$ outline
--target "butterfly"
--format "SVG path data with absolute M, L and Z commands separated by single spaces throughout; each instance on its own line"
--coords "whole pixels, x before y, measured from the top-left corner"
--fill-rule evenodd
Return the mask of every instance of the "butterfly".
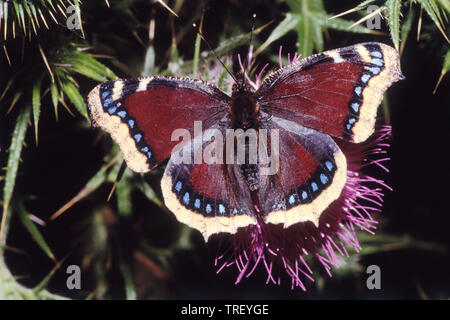
M 322 212 L 340 196 L 346 182 L 347 160 L 335 140 L 360 143 L 368 139 L 374 131 L 377 110 L 385 92 L 392 83 L 404 79 L 400 69 L 399 57 L 395 49 L 382 43 L 368 42 L 316 54 L 288 65 L 267 76 L 258 89 L 254 90 L 241 78 L 234 84 L 231 97 L 214 86 L 203 81 L 185 78 L 153 77 L 113 80 L 98 85 L 89 93 L 88 102 L 92 124 L 105 130 L 119 146 L 128 167 L 139 173 L 149 172 L 170 157 L 161 182 L 161 187 L 165 204 L 175 215 L 178 220 L 200 231 L 206 240 L 212 235 L 224 232 L 234 234 L 239 229 L 262 222 L 282 225 L 286 228 L 297 223 L 311 221 L 318 227 Z M 214 130 L 225 136 L 230 128 L 278 134 L 278 148 L 274 149 L 278 163 L 278 170 L 273 174 L 261 174 L 267 165 L 260 163 L 204 163 L 174 161 L 182 150 L 207 150 L 214 141 L 194 132 L 196 122 L 201 122 L 203 130 Z M 181 149 L 173 150 L 180 141 L 171 139 L 173 132 L 180 128 L 186 130 L 192 138 Z

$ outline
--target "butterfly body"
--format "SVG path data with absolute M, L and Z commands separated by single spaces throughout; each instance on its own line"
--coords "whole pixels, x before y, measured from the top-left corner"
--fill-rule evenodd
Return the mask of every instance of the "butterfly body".
M 250 86 L 246 83 L 242 83 L 233 85 L 230 110 L 234 129 L 242 128 L 243 129 L 247 129 L 252 128 L 257 129 L 258 125 L 258 111 L 259 109 L 256 102 L 253 91 Z
M 230 96 L 213 86 L 198 80 L 158 77 L 110 81 L 99 85 L 88 95 L 92 122 L 106 130 L 119 145 L 129 167 L 138 172 L 148 172 L 170 156 L 161 184 L 165 204 L 176 216 L 178 220 L 200 231 L 207 240 L 210 235 L 222 232 L 235 233 L 239 228 L 257 224 L 257 219 L 263 219 L 265 223 L 282 224 L 285 228 L 300 222 L 309 221 L 318 226 L 323 211 L 339 197 L 346 181 L 347 162 L 335 139 L 356 143 L 364 141 L 373 133 L 377 109 L 385 91 L 392 83 L 402 79 L 397 52 L 391 47 L 378 43 L 365 43 L 318 54 L 287 66 L 268 76 L 256 91 L 244 82 L 236 83 Z M 238 147 L 215 146 L 214 141 L 229 137 L 231 128 L 234 142 L 248 132 L 255 131 L 258 153 L 260 145 L 264 146 L 269 160 L 261 161 L 260 153 L 252 162 L 250 157 L 255 148 L 251 139 L 244 140 L 243 148 L 246 160 L 239 162 L 224 161 L 238 156 Z M 177 128 L 183 128 L 190 138 L 181 148 L 174 150 L 179 141 L 171 139 Z M 200 135 L 195 128 L 197 122 L 201 122 L 203 131 L 214 130 L 215 137 Z M 194 156 L 182 163 L 176 162 L 189 150 Z M 210 153 L 215 155 L 212 162 L 196 161 Z

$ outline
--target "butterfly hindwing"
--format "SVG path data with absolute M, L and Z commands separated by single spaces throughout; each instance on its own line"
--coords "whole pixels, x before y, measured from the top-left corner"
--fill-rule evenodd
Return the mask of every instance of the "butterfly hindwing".
M 322 212 L 331 203 L 339 197 L 346 181 L 346 161 L 345 157 L 337 145 L 330 136 L 309 128 L 304 127 L 294 122 L 280 118 L 274 117 L 265 126 L 271 130 L 278 130 L 280 144 L 278 153 L 279 161 L 279 169 L 277 173 L 272 175 L 260 175 L 260 185 L 259 196 L 262 212 L 264 212 L 266 222 L 276 224 L 282 223 L 286 227 L 299 222 L 311 221 L 317 226 Z
M 194 153 L 203 153 L 212 144 L 212 140 L 204 136 L 197 137 L 176 151 L 168 162 L 161 184 L 164 200 L 167 207 L 174 213 L 178 220 L 200 231 L 206 240 L 213 234 L 222 232 L 235 233 L 239 227 L 244 227 L 252 224 L 256 224 L 250 192 L 241 173 L 239 165 L 223 163 L 223 158 L 219 159 L 218 163 L 205 163 L 205 159 L 199 164 L 194 163 Z M 190 154 L 190 161 L 179 161 L 184 158 L 183 152 Z M 217 127 L 223 137 L 226 137 L 225 127 Z M 221 123 L 230 123 L 226 119 Z
M 99 85 L 91 91 L 88 98 L 91 117 L 94 125 L 99 126 L 111 135 L 113 139 L 119 146 L 128 166 L 136 172 L 148 172 L 170 156 L 173 148 L 178 142 L 172 140 L 172 133 L 178 128 L 188 130 L 193 138 L 194 121 L 202 121 L 205 130 L 225 114 L 230 97 L 215 87 L 198 80 L 158 77 L 145 77 L 141 78 L 109 81 Z
M 261 110 L 278 117 L 292 120 L 302 125 L 336 137 L 343 138 L 356 143 L 363 142 L 373 133 L 377 109 L 387 88 L 394 82 L 403 79 L 400 69 L 398 54 L 394 48 L 380 43 L 364 43 L 317 54 L 284 67 L 267 78 L 256 93 L 257 99 Z

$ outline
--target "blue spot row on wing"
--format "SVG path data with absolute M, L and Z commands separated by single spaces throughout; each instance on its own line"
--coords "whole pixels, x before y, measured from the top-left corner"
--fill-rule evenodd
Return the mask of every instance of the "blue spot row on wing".
M 306 183 L 290 193 L 285 200 L 272 205 L 272 209 L 275 211 L 288 209 L 297 205 L 304 203 L 308 203 L 312 201 L 324 190 L 328 187 L 336 170 L 336 164 L 331 160 L 324 160 L 314 174 Z M 222 216 L 229 217 L 244 213 L 241 208 L 230 208 L 222 201 L 215 199 L 211 199 L 198 194 L 182 180 L 178 178 L 173 185 L 173 191 L 182 205 L 188 209 L 197 212 L 206 217 Z M 147 149 L 140 150 L 145 152 Z
M 130 116 L 125 108 L 121 107 L 120 102 L 114 101 L 112 97 L 112 90 L 111 92 L 112 83 L 106 82 L 100 89 L 100 93 L 102 105 L 104 110 L 110 115 L 116 115 L 122 119 L 120 120 L 129 127 L 131 136 L 135 141 L 138 148 L 148 159 L 149 162 L 152 157 L 152 153 L 149 148 L 145 143 L 142 132 L 140 132 L 137 126 L 135 119 Z M 144 145 L 144 147 L 141 146 Z
M 119 107 L 116 105 L 112 106 L 107 109 L 107 112 L 111 115 L 112 115 L 116 112 Z
M 199 194 L 195 192 L 192 188 L 182 181 L 183 180 L 177 179 L 173 186 L 173 191 L 176 195 L 181 204 L 189 210 L 194 210 L 192 211 L 197 212 L 206 217 L 222 216 L 226 217 L 229 216 L 233 216 L 239 214 L 243 214 L 243 210 L 236 208 L 230 210 L 224 202 L 214 199 L 210 199 Z
M 102 92 L 101 96 L 103 100 L 110 95 L 111 95 L 111 91 L 107 90 L 106 90 Z
M 370 63 L 372 65 L 365 66 L 364 70 L 360 76 L 358 83 L 354 86 L 353 96 L 349 103 L 349 115 L 344 125 L 344 130 L 347 135 L 350 135 L 354 124 L 358 121 L 360 109 L 364 99 L 363 94 L 365 88 L 368 84 L 371 78 L 378 75 L 381 71 L 384 65 L 383 55 L 381 49 L 378 45 L 370 45 L 366 47 L 369 52 L 371 58 Z
M 325 160 L 316 170 L 311 177 L 305 184 L 290 192 L 287 196 L 285 200 L 285 206 L 281 203 L 276 203 L 271 206 L 274 211 L 285 209 L 289 209 L 300 204 L 309 203 L 315 199 L 320 193 L 328 187 L 332 180 L 336 167 L 333 161 L 329 160 Z

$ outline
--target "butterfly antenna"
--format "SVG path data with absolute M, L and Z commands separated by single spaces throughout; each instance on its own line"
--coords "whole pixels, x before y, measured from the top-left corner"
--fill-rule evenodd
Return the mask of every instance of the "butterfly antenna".
M 252 25 L 250 37 L 250 45 L 252 45 L 253 37 L 256 21 L 256 15 L 255 12 L 252 16 Z
M 252 60 L 253 52 L 253 46 L 252 48 L 253 42 L 253 37 L 255 28 L 256 20 L 256 15 L 257 14 L 253 13 L 252 18 L 252 24 L 250 36 L 249 41 L 249 50 L 247 55 L 246 56 L 244 64 L 244 67 L 247 66 L 249 70 L 250 69 Z
M 217 59 L 227 72 L 228 72 L 235 82 L 236 83 L 238 82 L 236 78 L 230 71 L 219 57 L 208 41 L 206 40 L 201 31 L 195 23 L 193 23 L 193 26 L 196 31 L 201 38 L 207 45 L 209 49 L 214 55 L 216 59 Z

